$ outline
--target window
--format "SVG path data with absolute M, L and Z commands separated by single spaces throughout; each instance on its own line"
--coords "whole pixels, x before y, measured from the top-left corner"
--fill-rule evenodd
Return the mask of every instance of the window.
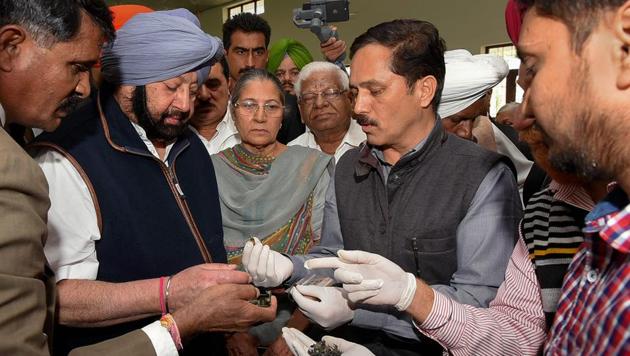
M 516 84 L 520 62 L 516 53 L 516 47 L 511 44 L 503 44 L 488 46 L 485 47 L 485 53 L 496 55 L 503 58 L 508 64 L 510 70 L 508 76 L 500 84 L 493 88 L 493 92 L 491 100 L 490 115 L 495 118 L 497 112 L 504 104 L 511 102 L 521 102 L 524 93 L 522 89 Z
M 228 8 L 228 16 L 230 19 L 236 15 L 242 13 L 247 12 L 245 13 L 261 14 L 265 12 L 264 0 L 256 0 L 252 1 L 248 1 Z

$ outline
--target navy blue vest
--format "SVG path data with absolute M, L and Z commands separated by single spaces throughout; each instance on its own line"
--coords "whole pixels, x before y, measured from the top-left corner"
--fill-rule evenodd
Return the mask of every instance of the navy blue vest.
M 112 96 L 102 93 L 101 98 L 104 115 L 100 115 L 96 102 L 88 102 L 64 122 L 55 133 L 41 135 L 33 146 L 55 149 L 71 160 L 83 177 L 91 191 L 98 217 L 101 239 L 95 243 L 99 262 L 98 281 L 123 282 L 172 275 L 188 267 L 205 262 L 226 262 L 217 185 L 213 166 L 205 148 L 196 135 L 189 130 L 176 141 L 168 156 L 168 166 L 152 155 Z M 147 324 L 147 319 L 105 328 L 60 328 L 56 334 L 55 349 L 64 354 L 72 348 L 104 340 L 127 332 Z

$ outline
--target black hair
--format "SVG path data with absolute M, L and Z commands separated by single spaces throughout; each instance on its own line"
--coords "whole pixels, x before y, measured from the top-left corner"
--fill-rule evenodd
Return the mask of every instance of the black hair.
M 231 37 L 233 33 L 240 30 L 246 33 L 258 32 L 263 34 L 265 37 L 265 49 L 269 45 L 271 33 L 271 28 L 265 19 L 258 15 L 247 13 L 241 13 L 234 16 L 223 24 L 223 44 L 226 51 L 231 47 Z
M 444 84 L 445 71 L 444 54 L 446 47 L 444 40 L 440 37 L 437 28 L 432 24 L 426 21 L 406 19 L 400 19 L 382 23 L 371 28 L 355 39 L 350 50 L 351 59 L 358 50 L 370 44 L 378 44 L 394 50 L 390 66 L 392 72 L 404 77 L 410 90 L 418 80 L 426 76 L 431 75 L 435 77 L 437 81 L 436 92 L 431 104 L 436 111 L 438 108 Z
M 226 56 L 224 54 L 218 63 L 222 66 L 222 73 L 227 81 L 230 77 L 229 67 Z
M 599 22 L 603 12 L 615 9 L 623 5 L 627 1 L 623 0 L 518 0 L 519 3 L 527 8 L 534 7 L 539 15 L 559 20 L 567 26 L 571 35 L 572 46 L 575 52 L 579 54 L 581 51 L 584 43 L 590 36 L 594 28 Z
M 23 0 L 0 0 L 0 27 L 12 24 L 24 26 L 40 47 L 49 47 L 58 42 L 67 42 L 80 32 L 82 10 L 92 19 L 99 28 L 107 41 L 115 38 L 115 30 L 112 23 L 112 16 L 107 6 L 103 0 Z

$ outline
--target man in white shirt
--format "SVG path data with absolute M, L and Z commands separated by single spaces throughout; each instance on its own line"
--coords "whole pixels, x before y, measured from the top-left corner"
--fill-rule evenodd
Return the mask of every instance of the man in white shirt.
M 522 197 L 522 188 L 533 164 L 503 132 L 489 120 L 490 100 L 493 88 L 499 84 L 510 72 L 507 63 L 500 57 L 488 54 L 473 55 L 466 50 L 457 49 L 445 52 L 446 73 L 443 92 L 438 112 L 442 120 L 442 124 L 447 131 L 464 139 L 476 141 L 483 147 L 507 156 L 513 163 L 517 173 L 517 181 Z
M 229 110 L 227 110 L 230 92 L 228 87 L 229 77 L 229 67 L 224 56 L 220 61 L 214 64 L 211 69 L 207 79 L 200 87 L 197 96 L 194 113 L 191 119 L 191 130 L 196 133 L 208 151 L 210 155 L 214 154 L 240 143 L 240 136 L 235 126 Z
M 302 119 L 307 127 L 307 131 L 292 141 L 287 145 L 299 145 L 319 150 L 328 154 L 334 155 L 336 163 L 345 152 L 360 145 L 367 137 L 359 125 L 351 117 L 352 109 L 349 90 L 349 80 L 347 74 L 336 65 L 328 62 L 315 61 L 308 64 L 301 71 L 295 85 L 295 89 L 298 96 L 299 107 Z

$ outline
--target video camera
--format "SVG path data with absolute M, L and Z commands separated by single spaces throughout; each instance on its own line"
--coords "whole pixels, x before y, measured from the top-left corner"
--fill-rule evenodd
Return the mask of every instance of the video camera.
M 349 0 L 312 0 L 303 4 L 302 8 L 293 9 L 293 22 L 299 28 L 309 28 L 319 39 L 321 43 L 325 42 L 332 37 L 338 38 L 338 33 L 325 24 L 333 22 L 343 22 L 349 20 Z

